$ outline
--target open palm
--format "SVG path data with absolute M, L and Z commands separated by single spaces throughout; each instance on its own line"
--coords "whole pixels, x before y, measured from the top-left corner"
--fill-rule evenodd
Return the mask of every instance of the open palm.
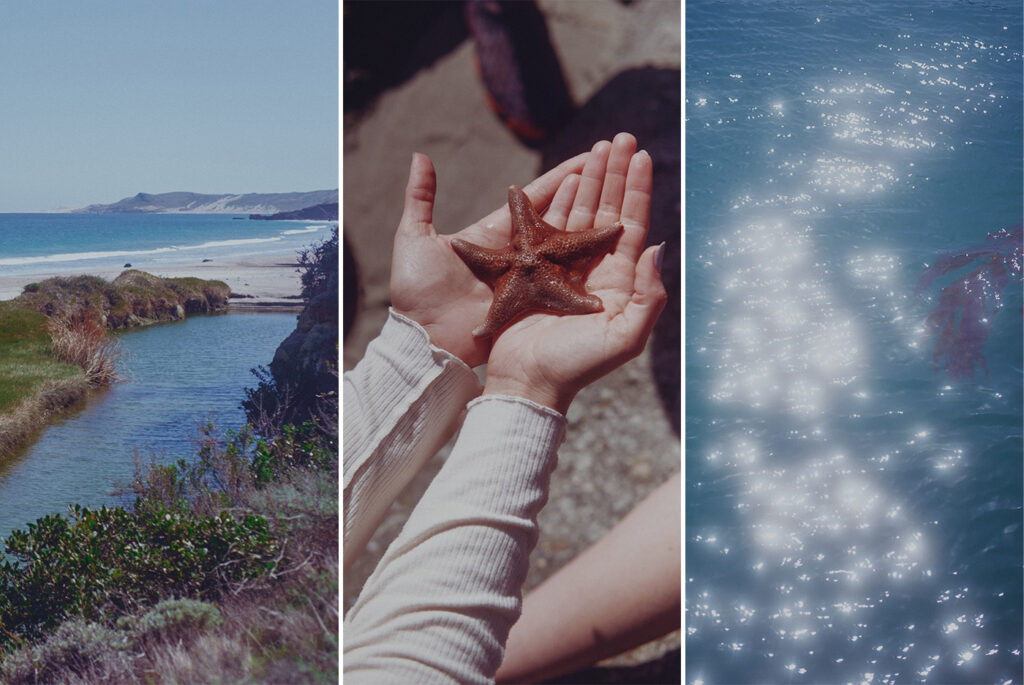
M 587 281 L 587 291 L 602 298 L 603 312 L 581 315 L 532 314 L 518 320 L 499 333 L 490 352 L 485 393 L 514 395 L 528 398 L 564 413 L 579 389 L 640 353 L 667 298 L 655 260 L 658 247 L 643 249 L 649 225 L 652 173 L 651 159 L 645 152 L 635 153 L 636 141 L 630 134 L 619 134 L 610 145 L 606 141 L 595 145 L 580 176 L 567 176 L 558 189 L 543 220 L 567 231 L 584 230 L 621 221 L 625 229 L 614 250 L 595 266 Z
M 474 339 L 471 332 L 484 318 L 492 298 L 490 288 L 474 276 L 451 248 L 450 240 L 457 237 L 482 246 L 498 248 L 508 244 L 511 234 L 511 219 L 506 205 L 455 234 L 441 236 L 432 223 L 433 208 L 436 190 L 436 177 L 432 163 L 425 155 L 417 154 L 413 158 L 406 190 L 404 211 L 395 237 L 390 284 L 392 305 L 395 310 L 423 326 L 433 344 L 455 355 L 472 367 L 487 361 L 491 345 L 490 339 Z M 589 155 L 583 154 L 566 161 L 523 188 L 536 207 L 547 207 L 565 180 L 582 171 Z

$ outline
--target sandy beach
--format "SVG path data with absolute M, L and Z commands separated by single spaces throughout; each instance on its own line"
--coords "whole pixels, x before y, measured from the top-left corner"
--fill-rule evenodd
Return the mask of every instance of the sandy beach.
M 158 276 L 169 277 L 194 277 L 217 280 L 227 283 L 233 293 L 251 296 L 246 298 L 232 300 L 232 307 L 239 308 L 275 306 L 297 306 L 301 287 L 295 253 L 286 254 L 234 260 L 223 260 L 188 262 L 163 266 L 153 269 L 143 269 Z M 90 270 L 44 272 L 32 274 L 7 275 L 0 273 L 0 301 L 18 297 L 26 284 L 37 282 L 56 276 L 65 276 L 85 274 L 98 276 L 109 281 L 117 277 L 124 269 L 101 268 Z

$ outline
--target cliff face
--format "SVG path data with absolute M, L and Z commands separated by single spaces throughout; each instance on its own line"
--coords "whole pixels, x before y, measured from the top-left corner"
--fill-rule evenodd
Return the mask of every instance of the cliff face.
M 330 393 L 336 398 L 338 389 L 337 361 L 339 338 L 338 303 L 339 289 L 338 235 L 336 229 L 333 237 L 305 255 L 301 260 L 307 269 L 302 277 L 305 306 L 298 318 L 296 328 L 279 346 L 269 367 L 270 379 L 264 378 L 258 388 L 249 391 L 247 401 L 243 403 L 251 421 L 255 421 L 260 412 L 273 413 L 281 410 L 281 423 L 299 425 L 308 419 L 317 417 L 320 398 Z

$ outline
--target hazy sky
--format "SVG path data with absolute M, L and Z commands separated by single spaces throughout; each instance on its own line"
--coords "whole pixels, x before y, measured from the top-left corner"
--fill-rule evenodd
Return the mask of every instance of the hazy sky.
M 89 0 L 46 0 L 42 2 L 5 2 L 0 30 L 0 212 L 30 211 L 113 202 L 140 192 L 192 191 L 207 193 L 284 192 L 337 187 L 338 131 L 338 0 Z

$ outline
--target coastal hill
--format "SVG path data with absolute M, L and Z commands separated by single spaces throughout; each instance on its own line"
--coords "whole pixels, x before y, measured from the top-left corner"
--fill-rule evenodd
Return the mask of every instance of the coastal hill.
M 141 193 L 111 204 L 93 204 L 73 211 L 77 213 L 220 213 L 255 214 L 272 214 L 295 211 L 322 204 L 338 202 L 338 189 L 302 192 L 280 193 L 217 194 L 204 194 L 189 192 L 172 192 L 157 194 Z
M 339 216 L 339 204 L 336 202 L 325 203 L 293 211 L 280 212 L 275 214 L 268 215 L 258 214 L 250 214 L 249 219 L 254 220 L 318 220 L 337 221 Z

